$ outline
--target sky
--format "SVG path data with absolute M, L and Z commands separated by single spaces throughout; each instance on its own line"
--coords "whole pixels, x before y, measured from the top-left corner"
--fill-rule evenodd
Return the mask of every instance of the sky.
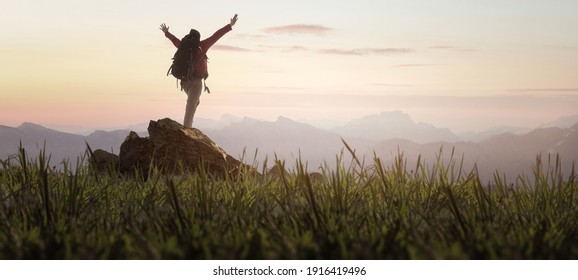
M 578 1 L 496 0 L 473 1 L 455 0 L 406 0 L 328 1 L 322 0 L 264 1 L 194 1 L 102 0 L 98 1 L 66 0 L 0 0 L 0 125 L 17 126 L 24 122 L 32 122 L 53 128 L 80 130 L 128 126 L 166 117 L 182 121 L 186 99 L 172 76 L 166 76 L 175 48 L 159 29 L 160 23 L 166 23 L 173 34 L 181 38 L 192 28 L 199 30 L 204 39 L 228 23 L 233 14 L 240 16 L 237 25 L 208 51 L 211 94 L 203 93 L 196 118 L 218 119 L 226 114 L 269 120 L 282 116 L 302 121 L 343 121 L 385 111 L 399 110 L 409 114 L 416 122 L 424 122 L 458 131 L 481 130 L 500 125 L 530 127 L 562 117 L 578 114 Z

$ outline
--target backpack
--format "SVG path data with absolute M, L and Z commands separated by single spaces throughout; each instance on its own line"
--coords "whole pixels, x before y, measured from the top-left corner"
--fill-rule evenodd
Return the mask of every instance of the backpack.
M 181 41 L 181 43 L 179 47 L 175 53 L 172 59 L 172 64 L 168 70 L 166 75 L 172 74 L 176 79 L 185 80 L 189 80 L 194 72 L 195 55 L 199 48 L 198 44 L 192 39 L 190 35 L 186 35 Z

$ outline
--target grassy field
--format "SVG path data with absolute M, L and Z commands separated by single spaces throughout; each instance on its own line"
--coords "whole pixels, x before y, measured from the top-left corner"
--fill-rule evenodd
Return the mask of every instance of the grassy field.
M 574 259 L 578 258 L 578 182 L 574 173 L 562 175 L 559 157 L 537 156 L 532 173 L 507 181 L 496 172 L 493 182 L 481 182 L 475 170 L 462 170 L 459 159 L 428 164 L 419 161 L 415 166 L 407 166 L 402 155 L 388 165 L 377 158 L 368 163 L 359 162 L 353 154 L 353 161 L 322 168 L 322 179 L 308 177 L 306 165 L 298 161 L 292 164 L 275 163 L 292 172 L 277 178 L 254 175 L 237 178 L 216 179 L 203 172 L 182 176 L 163 175 L 152 167 L 147 181 L 120 176 L 115 169 L 98 174 L 82 158 L 76 163 L 51 164 L 48 156 L 42 153 L 36 158 L 29 160 L 24 149 L 20 149 L 19 154 L 10 160 L 3 161 L 0 170 L 0 259 Z M 61 165 L 60 171 L 53 170 L 52 165 Z

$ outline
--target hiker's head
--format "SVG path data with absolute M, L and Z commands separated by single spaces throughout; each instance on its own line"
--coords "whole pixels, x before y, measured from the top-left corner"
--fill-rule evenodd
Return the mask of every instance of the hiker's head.
M 191 38 L 197 42 L 200 41 L 200 34 L 197 30 L 193 29 L 191 29 L 189 35 Z

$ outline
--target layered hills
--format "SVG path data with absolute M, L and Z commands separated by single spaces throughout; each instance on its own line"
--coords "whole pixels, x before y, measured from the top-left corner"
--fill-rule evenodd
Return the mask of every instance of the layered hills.
M 207 123 L 211 125 L 200 129 L 229 154 L 249 164 L 261 165 L 265 162 L 272 167 L 274 159 L 285 160 L 289 167 L 297 160 L 305 161 L 311 171 L 317 171 L 320 166 L 334 167 L 338 156 L 343 152 L 342 162 L 350 159 L 349 151 L 345 150 L 344 140 L 355 152 L 357 157 L 370 164 L 375 155 L 389 163 L 402 153 L 409 169 L 418 158 L 432 163 L 439 159 L 449 161 L 453 153 L 453 160 L 463 164 L 463 168 L 468 171 L 476 165 L 483 179 L 491 179 L 494 173 L 513 179 L 520 175 L 530 175 L 537 156 L 541 154 L 543 162 L 547 162 L 549 154 L 552 161 L 559 156 L 565 174 L 570 174 L 573 162 L 578 161 L 578 124 L 555 127 L 543 127 L 511 132 L 497 130 L 493 133 L 478 134 L 479 140 L 464 139 L 445 128 L 438 128 L 432 125 L 414 122 L 407 114 L 396 111 L 367 116 L 333 129 L 321 129 L 311 125 L 282 117 L 274 121 L 265 121 L 248 118 L 239 119 L 227 118 L 227 124 Z M 87 143 L 94 150 L 99 149 L 118 154 L 122 143 L 129 134 L 130 130 L 97 131 L 85 136 L 53 130 L 45 127 L 30 123 L 25 123 L 18 127 L 0 126 L 0 159 L 6 159 L 17 153 L 20 145 L 25 148 L 30 157 L 34 157 L 41 149 L 45 149 L 51 156 L 51 164 L 57 169 L 64 160 L 75 161 L 86 152 Z M 147 132 L 137 131 L 139 135 L 147 136 Z

